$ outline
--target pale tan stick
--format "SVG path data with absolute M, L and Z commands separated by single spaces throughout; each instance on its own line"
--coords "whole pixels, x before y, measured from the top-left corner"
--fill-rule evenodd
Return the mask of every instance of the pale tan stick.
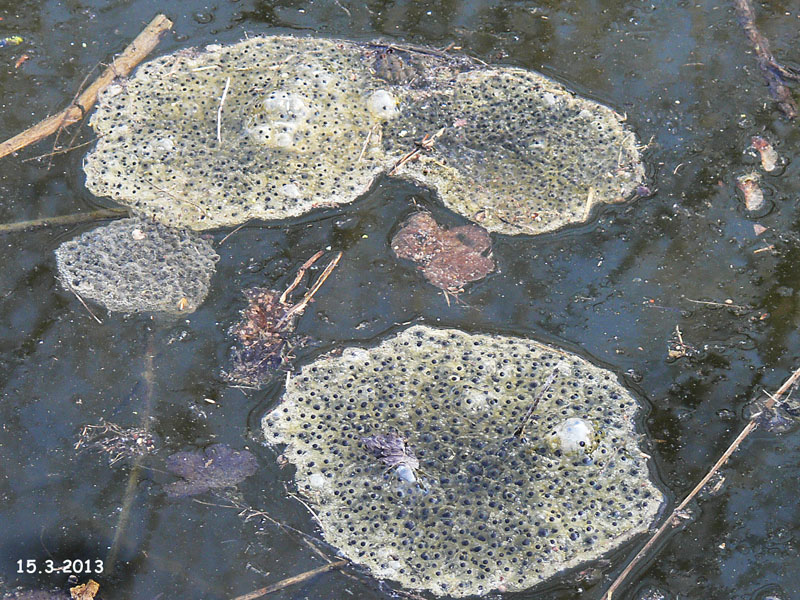
M 70 286 L 68 288 L 76 297 L 79 301 L 94 319 L 97 323 L 102 325 L 103 321 L 97 317 L 80 295 Z
M 296 314 L 302 313 L 306 306 L 330 275 L 333 270 L 338 264 L 343 254 L 341 251 L 337 255 L 326 267 L 312 287 L 304 296 L 300 302 L 290 308 L 281 320 L 279 325 L 286 322 Z
M 236 228 L 229 233 L 218 243 L 218 247 L 224 244 L 227 239 L 246 226 L 248 222 L 245 222 L 236 227 Z
M 326 564 L 320 567 L 282 580 L 274 584 L 267 586 L 246 594 L 235 597 L 233 600 L 253 600 L 308 580 L 320 574 L 342 568 L 350 563 L 346 560 L 340 560 Z
M 0 144 L 0 158 L 17 151 L 54 133 L 60 129 L 83 119 L 96 102 L 98 94 L 110 84 L 116 77 L 125 77 L 157 46 L 164 34 L 172 27 L 173 23 L 164 15 L 157 15 L 123 52 L 78 98 L 74 103 L 59 113 L 47 118 L 31 128 Z
M 603 600 L 612 600 L 612 595 L 625 580 L 630 573 L 645 556 L 664 532 L 674 524 L 679 514 L 689 503 L 705 486 L 736 450 L 742 442 L 757 426 L 758 419 L 762 413 L 758 412 L 752 416 L 748 423 L 704 477 L 672 512 L 663 523 L 615 580 L 603 596 Z M 800 377 L 800 368 L 798 368 L 781 386 L 774 395 L 769 395 L 769 399 L 764 404 L 764 410 L 769 410 L 773 408 L 776 402 Z
M 281 295 L 278 301 L 282 304 L 285 304 L 288 296 L 297 286 L 308 268 L 325 253 L 321 250 L 317 252 L 300 267 L 293 281 Z
M 115 209 L 102 209 L 88 212 L 43 218 L 39 219 L 0 224 L 0 234 L 14 232 L 18 232 L 30 229 L 52 226 L 68 225 L 110 218 L 122 218 L 128 216 L 128 209 Z

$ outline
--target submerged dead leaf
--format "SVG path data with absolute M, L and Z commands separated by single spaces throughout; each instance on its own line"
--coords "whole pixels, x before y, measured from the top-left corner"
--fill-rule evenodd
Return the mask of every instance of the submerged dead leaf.
M 87 583 L 78 585 L 69 589 L 72 600 L 93 600 L 99 589 L 99 584 L 91 578 Z
M 447 230 L 439 226 L 429 212 L 418 212 L 410 217 L 391 241 L 392 248 L 397 257 L 415 262 L 427 280 L 433 285 L 449 293 L 458 293 L 468 283 L 482 279 L 496 268 L 491 255 L 491 239 L 487 231 L 480 227 L 472 225 L 462 226 Z
M 241 312 L 242 320 L 230 329 L 230 334 L 234 336 L 240 344 L 231 351 L 232 370 L 223 374 L 231 381 L 239 384 L 257 386 L 264 384 L 270 377 L 273 371 L 281 367 L 287 359 L 287 354 L 294 328 L 294 318 L 285 319 L 288 307 L 279 302 L 279 292 L 263 288 L 251 288 L 243 292 L 248 301 L 248 306 Z
M 257 469 L 257 461 L 254 455 L 246 450 L 236 451 L 224 444 L 215 444 L 208 447 L 203 451 L 199 450 L 194 452 L 181 452 L 171 455 L 166 462 L 167 469 L 173 473 L 183 478 L 183 481 L 176 481 L 166 486 L 167 495 L 174 497 L 200 494 L 212 488 L 232 487 L 248 477 L 254 474 Z

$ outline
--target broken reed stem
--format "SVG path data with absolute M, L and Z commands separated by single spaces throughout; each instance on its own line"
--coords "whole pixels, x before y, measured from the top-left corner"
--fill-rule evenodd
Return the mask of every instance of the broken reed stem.
M 370 129 L 363 145 L 361 151 L 357 160 L 357 162 L 361 162 L 364 156 L 371 138 L 373 134 L 381 124 L 377 123 L 370 128 Z
M 286 300 L 288 296 L 298 285 L 305 273 L 307 269 L 323 255 L 324 251 L 321 250 L 317 252 L 300 267 L 293 281 L 281 295 L 278 301 L 282 304 L 286 304 Z
M 0 158 L 8 155 L 43 139 L 65 127 L 81 120 L 86 116 L 96 102 L 98 94 L 108 86 L 115 78 L 127 76 L 158 44 L 165 33 L 172 27 L 173 23 L 165 15 L 157 15 L 112 64 L 68 107 L 59 113 L 49 117 L 27 130 L 0 144 Z
M 326 267 L 312 287 L 304 296 L 300 302 L 290 308 L 284 317 L 281 321 L 283 323 L 287 321 L 296 314 L 301 313 L 312 298 L 328 278 L 333 270 L 338 264 L 343 254 L 341 251 L 337 255 Z
M 79 301 L 87 311 L 97 323 L 102 325 L 103 321 L 98 317 L 94 313 L 76 290 L 75 290 L 70 286 L 68 286 L 70 291 L 74 294 Z
M 113 209 L 102 209 L 93 211 L 31 220 L 0 224 L 0 234 L 23 231 L 36 228 L 65 225 L 69 225 L 111 218 L 122 218 L 129 215 L 127 209 Z
M 405 164 L 411 160 L 415 159 L 421 152 L 432 150 L 436 141 L 444 132 L 447 129 L 443 127 L 433 134 L 425 134 L 421 141 L 415 142 L 416 147 L 398 160 L 388 174 L 391 176 L 396 174 L 399 169 Z
M 760 33 L 755 24 L 755 14 L 750 0 L 732 0 L 741 25 L 756 54 L 758 65 L 768 85 L 770 94 L 777 103 L 782 112 L 791 120 L 798 116 L 798 107 L 792 96 L 791 91 L 784 83 L 785 79 L 798 79 L 798 75 L 779 64 L 771 53 L 768 40 Z
M 269 594 L 306 581 L 320 574 L 342 568 L 350 563 L 346 560 L 338 560 L 300 574 L 286 578 L 276 583 L 233 598 L 233 600 L 254 600 Z
M 128 478 L 123 503 L 114 533 L 113 540 L 104 564 L 108 573 L 113 572 L 121 543 L 128 525 L 133 504 L 143 468 L 143 455 L 138 455 L 134 459 L 132 468 Z M 150 331 L 145 355 L 144 368 L 142 375 L 144 382 L 144 402 L 145 406 L 141 416 L 140 427 L 148 435 L 150 431 L 150 421 L 153 409 L 155 373 L 154 372 L 155 336 L 154 332 Z
M 641 561 L 665 531 L 674 525 L 680 512 L 688 505 L 725 463 L 750 433 L 757 428 L 758 419 L 762 413 L 758 412 L 752 416 L 747 424 L 703 478 L 671 513 L 615 580 L 603 596 L 601 600 L 612 600 L 612 596 L 632 571 Z M 780 387 L 773 396 L 768 394 L 769 398 L 764 404 L 764 410 L 771 410 L 780 397 L 800 378 L 800 368 L 798 368 Z

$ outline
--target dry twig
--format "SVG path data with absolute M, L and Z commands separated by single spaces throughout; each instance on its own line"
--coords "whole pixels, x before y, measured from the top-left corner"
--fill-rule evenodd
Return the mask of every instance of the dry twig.
M 128 209 L 115 209 L 102 209 L 93 211 L 31 220 L 0 224 L 0 234 L 23 231 L 36 228 L 52 226 L 69 225 L 80 223 L 112 218 L 122 218 L 128 216 Z
M 235 597 L 233 600 L 254 600 L 262 597 L 266 595 L 306 581 L 320 574 L 342 568 L 350 563 L 346 560 L 338 560 L 300 574 L 286 578 L 274 584 L 258 589 L 246 594 Z
M 0 157 L 6 156 L 43 139 L 69 125 L 82 120 L 93 106 L 99 93 L 118 77 L 125 77 L 157 46 L 163 36 L 174 25 L 165 15 L 157 15 L 147 26 L 111 65 L 68 107 L 59 113 L 49 117 L 27 130 L 0 144 Z
M 800 80 L 800 76 L 796 73 L 779 64 L 771 53 L 768 40 L 760 33 L 755 24 L 755 14 L 750 0 L 733 0 L 734 5 L 742 27 L 756 54 L 759 67 L 767 82 L 770 94 L 777 103 L 782 112 L 790 119 L 797 117 L 798 111 L 797 105 L 792 96 L 791 91 L 785 84 L 785 80 Z
M 444 132 L 447 129 L 443 127 L 433 134 L 425 134 L 422 140 L 415 142 L 415 148 L 399 159 L 389 172 L 389 175 L 395 175 L 400 168 L 405 164 L 410 161 L 417 158 L 422 152 L 430 152 L 434 147 L 436 141 Z
M 762 413 L 758 412 L 752 416 L 747 424 L 703 478 L 671 513 L 615 580 L 603 596 L 603 600 L 612 600 L 612 596 L 632 571 L 642 560 L 666 530 L 675 525 L 686 507 L 708 483 L 736 450 L 744 440 L 758 426 L 758 420 Z M 787 392 L 800 377 L 800 368 L 798 368 L 780 387 L 774 395 L 768 394 L 769 398 L 764 404 L 764 410 L 772 409 L 781 396 Z

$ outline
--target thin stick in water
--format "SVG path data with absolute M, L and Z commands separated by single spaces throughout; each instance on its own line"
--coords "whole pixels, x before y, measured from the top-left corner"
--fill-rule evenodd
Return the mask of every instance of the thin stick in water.
M 306 581 L 320 574 L 342 568 L 350 563 L 346 560 L 338 560 L 309 571 L 293 576 L 284 579 L 276 583 L 233 598 L 233 600 L 254 600 L 269 594 Z
M 113 541 L 105 560 L 106 570 L 113 571 L 123 539 L 130 520 L 131 512 L 140 480 L 143 467 L 142 462 L 145 455 L 139 455 L 135 457 L 131 471 L 129 475 L 122 506 L 114 533 Z M 156 352 L 155 343 L 155 335 L 152 330 L 149 334 L 142 375 L 144 383 L 144 410 L 141 415 L 140 428 L 149 434 L 151 417 L 153 410 L 155 374 L 154 367 L 154 357 Z
M 753 415 L 747 424 L 705 476 L 670 514 L 642 548 L 614 581 L 603 596 L 603 600 L 612 600 L 612 596 L 632 571 L 645 557 L 649 551 L 666 530 L 675 524 L 679 514 L 696 496 L 725 463 L 736 450 L 742 442 L 758 426 L 758 419 L 762 413 L 760 412 Z M 774 395 L 769 395 L 769 399 L 764 403 L 764 410 L 771 410 L 778 400 L 800 377 L 800 368 L 798 368 L 781 386 Z
M 338 264 L 343 254 L 342 252 L 339 252 L 335 258 L 329 263 L 311 288 L 304 296 L 301 301 L 288 310 L 282 322 L 286 321 L 290 317 L 303 311 L 312 298 L 324 283 Z
M 102 209 L 94 211 L 57 216 L 31 220 L 0 224 L 0 234 L 7 233 L 17 232 L 44 227 L 76 224 L 104 219 L 115 218 L 122 218 L 128 216 L 128 209 Z
M 799 79 L 798 74 L 785 67 L 777 62 L 770 50 L 768 41 L 759 31 L 755 22 L 755 13 L 750 0 L 732 0 L 743 29 L 756 54 L 758 64 L 767 83 L 770 94 L 777 103 L 782 112 L 790 119 L 796 118 L 798 114 L 798 107 L 792 96 L 791 90 L 785 85 L 785 79 L 795 80 Z
M 103 321 L 97 317 L 80 295 L 77 291 L 74 290 L 71 286 L 67 286 L 70 291 L 72 292 L 87 311 L 94 319 L 97 323 L 102 325 Z
M 0 144 L 0 158 L 41 140 L 71 124 L 82 120 L 95 104 L 98 94 L 108 86 L 115 78 L 127 76 L 158 44 L 165 33 L 172 27 L 173 23 L 165 16 L 160 14 L 156 16 L 112 64 L 68 107 L 59 113 L 45 119 L 36 125 Z

